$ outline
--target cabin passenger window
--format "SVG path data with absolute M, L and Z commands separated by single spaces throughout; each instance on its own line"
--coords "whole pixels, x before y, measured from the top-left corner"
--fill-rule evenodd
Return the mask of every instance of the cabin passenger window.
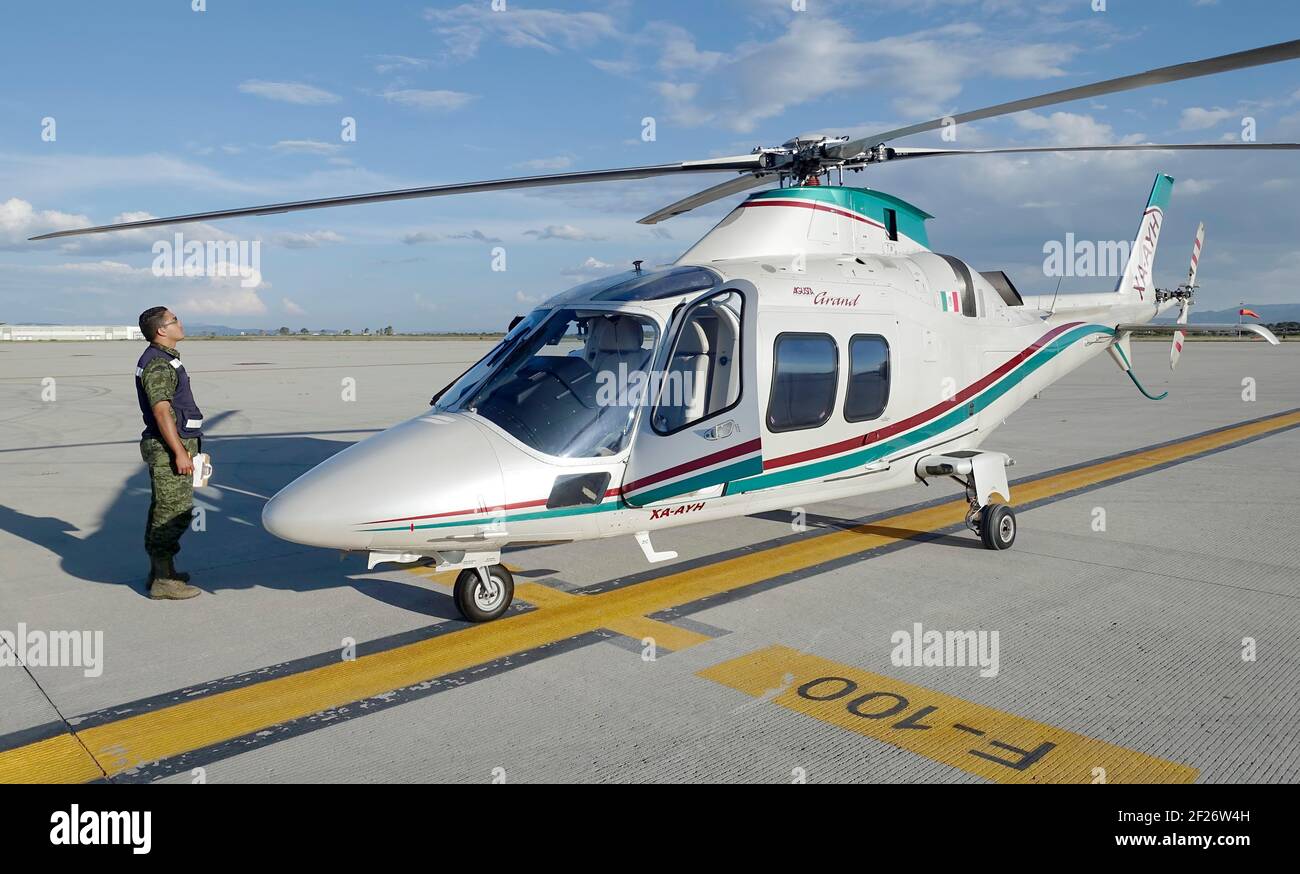
M 774 369 L 766 422 L 770 431 L 777 432 L 819 427 L 828 420 L 834 405 L 838 371 L 838 350 L 833 338 L 825 334 L 783 333 L 777 337 L 774 348 Z
M 741 392 L 741 337 L 743 314 L 743 296 L 736 291 L 724 291 L 698 303 L 689 311 L 676 338 L 664 373 L 660 376 L 655 410 L 652 423 L 656 433 L 670 434 L 730 409 L 738 403 Z
M 883 337 L 876 335 L 856 335 L 850 339 L 850 370 L 844 411 L 845 419 L 850 422 L 864 421 L 877 418 L 882 415 L 888 402 L 890 381 L 890 356 L 888 343 Z

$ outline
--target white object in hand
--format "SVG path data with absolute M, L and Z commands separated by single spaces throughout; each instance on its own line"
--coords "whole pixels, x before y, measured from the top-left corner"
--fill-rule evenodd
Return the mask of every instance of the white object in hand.
M 192 456 L 193 468 L 193 477 L 192 482 L 194 487 L 201 487 L 206 486 L 213 471 L 209 455 L 205 453 L 200 453 Z

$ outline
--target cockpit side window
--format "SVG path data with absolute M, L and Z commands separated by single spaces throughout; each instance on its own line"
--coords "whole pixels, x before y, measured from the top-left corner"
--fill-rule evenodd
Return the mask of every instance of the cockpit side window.
M 677 336 L 663 376 L 652 422 L 655 432 L 670 434 L 732 408 L 738 403 L 742 391 L 741 368 L 741 343 L 743 316 L 743 297 L 736 291 L 724 291 L 695 304 L 687 314 Z

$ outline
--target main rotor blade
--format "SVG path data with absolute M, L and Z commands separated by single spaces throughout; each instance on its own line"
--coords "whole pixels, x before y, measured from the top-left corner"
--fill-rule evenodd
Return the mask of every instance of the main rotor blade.
M 638 223 L 650 225 L 681 214 L 703 205 L 731 195 L 751 189 L 772 181 L 772 176 L 752 174 L 738 177 L 695 193 L 638 220 Z
M 591 171 L 582 171 L 433 186 L 333 197 L 189 214 L 53 232 L 31 237 L 32 241 L 183 223 L 239 217 L 276 214 L 331 207 L 490 191 L 519 189 L 603 181 L 641 179 L 671 174 L 761 170 L 763 157 L 757 154 L 746 155 L 648 166 Z
M 1155 144 L 1114 144 L 1083 146 L 1014 147 L 979 149 L 957 149 L 903 148 L 887 147 L 887 160 L 897 160 L 930 157 L 971 155 L 1016 154 L 1066 152 L 1151 151 L 1214 150 L 1254 149 L 1271 150 L 1300 150 L 1300 143 L 1218 143 Z
M 1000 104 L 891 130 L 827 147 L 827 154 L 832 157 L 851 158 L 877 144 L 913 134 L 938 129 L 947 124 L 975 121 L 1082 99 L 1283 61 L 1300 57 L 1300 39 L 1188 63 L 1179 64 Z

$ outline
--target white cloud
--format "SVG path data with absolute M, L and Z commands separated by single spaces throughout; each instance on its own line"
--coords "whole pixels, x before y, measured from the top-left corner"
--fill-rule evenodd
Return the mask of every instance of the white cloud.
M 428 67 L 430 61 L 426 59 L 394 54 L 377 55 L 374 59 L 376 63 L 374 67 L 375 71 L 381 74 L 386 74 L 401 70 L 411 69 L 422 70 Z
M 572 166 L 573 161 L 571 156 L 562 155 L 546 158 L 536 158 L 513 164 L 513 168 L 545 172 L 554 172 L 564 170 Z
M 290 249 L 302 249 L 317 248 L 326 243 L 341 243 L 345 241 L 341 235 L 334 231 L 320 230 L 311 232 L 284 232 L 278 233 L 272 237 L 273 244 Z
M 465 232 L 449 235 L 447 239 L 461 239 L 490 244 L 497 244 L 503 241 L 499 238 L 487 235 L 482 231 L 475 228 Z
M 1229 119 L 1240 116 L 1237 111 L 1217 107 L 1213 109 L 1208 109 L 1200 107 L 1188 107 L 1182 111 L 1179 126 L 1181 130 L 1203 130 L 1212 128 Z
M 661 23 L 654 23 L 646 27 L 645 35 L 654 40 L 662 47 L 658 63 L 661 70 L 670 73 L 685 71 L 705 73 L 715 68 L 725 57 L 724 52 L 701 50 L 697 47 L 694 36 L 684 28 L 676 25 Z
M 524 232 L 524 236 L 532 236 L 539 240 L 546 240 L 550 239 L 572 241 L 597 241 L 605 238 L 590 233 L 573 225 L 565 224 L 563 225 L 549 225 L 539 230 L 529 230 Z
M 282 309 L 287 315 L 300 316 L 306 315 L 305 309 L 289 298 L 283 298 L 281 302 Z
M 1016 125 L 1025 130 L 1048 133 L 1048 144 L 1067 146 L 1072 145 L 1135 144 L 1144 141 L 1139 133 L 1118 138 L 1112 126 L 1098 121 L 1090 115 L 1057 111 L 1046 115 L 1029 111 L 1013 115 L 1012 119 Z
M 0 250 L 23 251 L 46 251 L 54 249 L 71 255 L 150 253 L 154 243 L 160 240 L 172 241 L 177 232 L 190 239 L 207 240 L 234 240 L 230 234 L 210 224 L 196 223 L 175 226 L 125 230 L 104 234 L 36 242 L 28 242 L 29 237 L 52 231 L 89 227 L 94 224 L 87 216 L 52 210 L 38 210 L 28 201 L 18 198 L 12 198 L 0 204 Z M 121 212 L 104 224 L 112 224 L 146 220 L 155 217 L 147 211 Z
M 594 257 L 589 256 L 579 266 L 562 269 L 560 274 L 567 277 L 584 277 L 598 275 L 613 269 L 614 265 L 602 261 Z
M 1217 186 L 1219 180 L 1213 180 L 1186 178 L 1178 181 L 1176 185 L 1176 189 L 1180 194 L 1188 196 L 1194 196 L 1202 194 Z
M 433 32 L 442 38 L 445 60 L 462 61 L 475 57 L 485 36 L 493 36 L 509 46 L 535 49 L 551 53 L 564 49 L 573 50 L 620 39 L 620 31 L 611 16 L 597 12 L 574 12 L 546 9 L 531 9 L 512 6 L 505 12 L 494 12 L 488 4 L 466 4 L 449 9 L 427 9 L 424 17 L 433 24 Z
M 614 60 L 594 59 L 589 61 L 593 66 L 602 71 L 610 74 L 624 76 L 632 74 L 637 69 L 637 65 L 634 61 L 628 60 Z
M 489 235 L 478 229 L 470 229 L 464 231 L 442 234 L 429 230 L 421 230 L 408 232 L 401 237 L 401 241 L 408 245 L 416 245 L 441 242 L 447 240 L 467 240 L 480 243 L 495 244 L 503 242 L 500 238 Z
M 798 14 L 783 33 L 771 41 L 738 45 L 722 58 L 707 58 L 708 75 L 695 80 L 670 79 L 657 85 L 674 121 L 688 125 L 716 124 L 744 133 L 753 130 L 761 121 L 781 115 L 791 107 L 840 93 L 856 93 L 867 87 L 894 95 L 894 108 L 907 118 L 940 116 L 953 108 L 951 103 L 961 92 L 965 77 L 978 75 L 1020 79 L 1040 79 L 1063 75 L 1062 65 L 1078 52 L 1073 46 L 1053 43 L 1012 44 L 989 38 L 975 24 L 959 24 L 871 41 L 860 40 L 844 23 Z
M 432 111 L 449 111 L 459 109 L 477 97 L 469 93 L 447 90 L 432 90 L 404 89 L 384 91 L 381 95 L 388 102 L 411 108 Z
M 276 151 L 291 153 L 307 153 L 327 155 L 338 151 L 342 146 L 337 144 L 308 139 L 302 140 L 282 140 L 275 143 L 271 148 Z
M 322 105 L 336 103 L 342 100 L 339 96 L 330 92 L 304 83 L 286 82 L 274 82 L 259 80 L 249 80 L 238 85 L 241 92 L 272 100 L 303 105 Z
M 405 234 L 402 238 L 403 243 L 409 245 L 414 245 L 437 242 L 440 238 L 438 234 L 426 231 L 418 231 Z
M 237 278 L 229 287 L 220 287 L 201 292 L 195 292 L 183 298 L 178 308 L 201 314 L 226 316 L 239 315 L 259 315 L 267 312 L 267 307 L 254 288 L 240 288 Z
M 28 201 L 13 197 L 0 204 L 0 249 L 13 250 L 25 250 L 41 245 L 28 242 L 29 237 L 58 230 L 91 226 L 91 221 L 84 215 L 66 213 L 55 210 L 38 210 Z
M 124 263 L 108 260 L 101 261 L 66 263 L 58 265 L 56 269 L 78 273 L 107 277 L 123 278 L 153 276 L 152 271 L 148 268 L 136 268 Z

